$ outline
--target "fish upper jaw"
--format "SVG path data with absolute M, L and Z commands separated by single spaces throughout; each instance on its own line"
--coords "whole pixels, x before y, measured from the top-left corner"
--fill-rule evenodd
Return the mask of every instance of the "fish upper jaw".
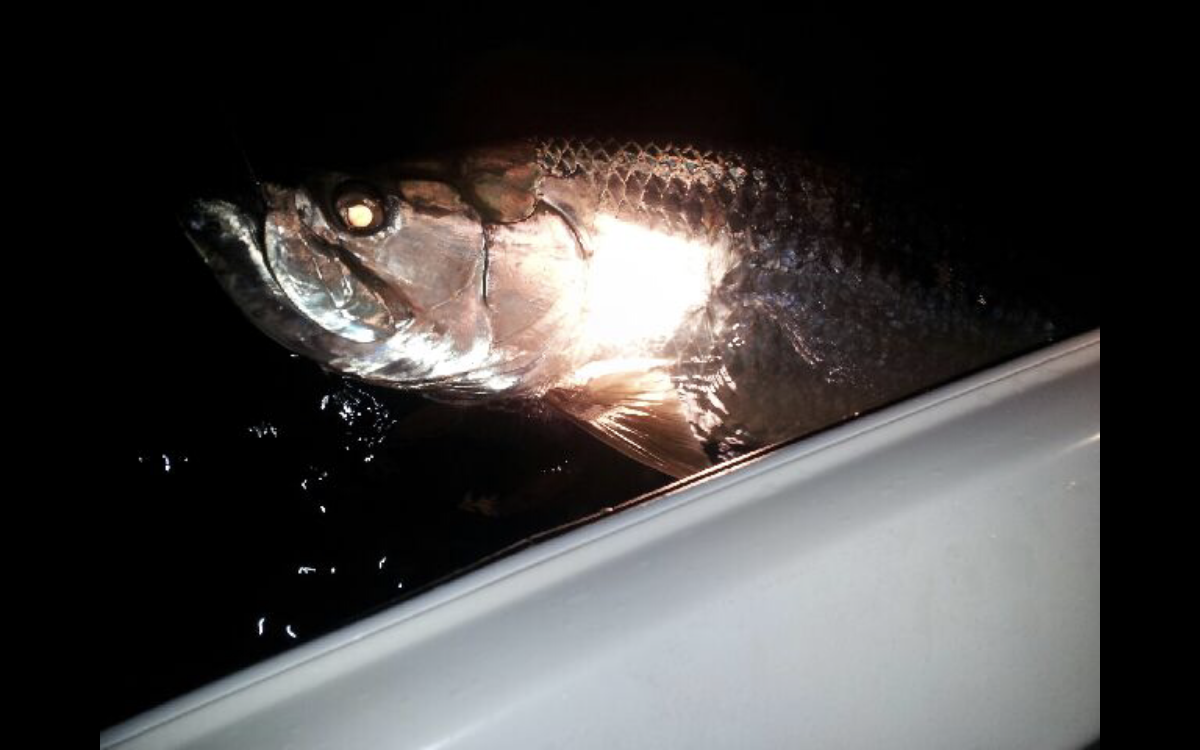
M 327 331 L 356 343 L 367 344 L 378 342 L 393 335 L 407 316 L 401 305 L 390 304 L 383 284 L 355 258 L 306 225 L 300 218 L 301 211 L 315 211 L 304 196 L 298 194 L 296 211 L 275 209 L 268 213 L 264 223 L 262 252 L 268 273 L 295 309 Z
M 274 340 L 294 352 L 331 366 L 337 361 L 361 357 L 369 351 L 368 347 L 325 330 L 296 308 L 268 266 L 264 252 L 260 220 L 234 204 L 223 200 L 196 200 L 185 208 L 182 219 L 185 234 L 217 278 L 218 282 L 239 308 L 256 326 Z

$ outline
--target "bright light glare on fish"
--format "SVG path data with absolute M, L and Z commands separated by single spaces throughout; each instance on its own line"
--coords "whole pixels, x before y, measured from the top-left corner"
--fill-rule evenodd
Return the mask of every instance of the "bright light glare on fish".
M 724 272 L 724 268 L 710 268 L 710 256 L 723 266 L 724 253 L 713 253 L 703 242 L 668 235 L 606 215 L 599 215 L 595 222 L 595 247 L 586 299 L 585 334 L 589 342 L 601 347 L 627 348 L 648 341 L 671 337 L 689 312 L 704 306 L 715 279 Z

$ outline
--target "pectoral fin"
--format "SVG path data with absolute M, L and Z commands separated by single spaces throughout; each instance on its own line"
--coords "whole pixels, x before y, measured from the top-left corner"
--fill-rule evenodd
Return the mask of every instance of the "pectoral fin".
M 688 421 L 671 379 L 658 361 L 595 362 L 576 373 L 571 383 L 551 390 L 547 395 L 548 402 L 575 419 L 587 430 L 606 443 L 629 457 L 675 477 L 684 477 L 708 467 L 710 463 Z

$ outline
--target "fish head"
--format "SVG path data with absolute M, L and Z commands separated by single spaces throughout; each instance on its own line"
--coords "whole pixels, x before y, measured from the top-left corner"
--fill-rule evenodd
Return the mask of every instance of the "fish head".
M 221 200 L 195 201 L 184 220 L 186 232 L 228 293 L 261 330 L 289 349 L 336 371 L 392 386 L 476 395 L 513 390 L 551 342 L 526 336 L 517 347 L 497 336 L 505 330 L 528 330 L 535 321 L 512 319 L 539 313 L 511 305 L 489 305 L 488 230 L 479 212 L 448 182 L 375 176 L 367 179 L 336 173 L 313 178 L 297 188 L 263 184 L 261 212 Z

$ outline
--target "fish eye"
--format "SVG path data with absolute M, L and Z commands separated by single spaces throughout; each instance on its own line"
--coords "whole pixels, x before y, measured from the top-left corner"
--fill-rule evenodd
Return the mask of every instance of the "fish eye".
M 384 225 L 386 218 L 385 204 L 378 192 L 369 185 L 359 182 L 347 182 L 339 186 L 334 192 L 333 201 L 334 212 L 343 228 L 355 234 L 369 234 L 375 232 Z

